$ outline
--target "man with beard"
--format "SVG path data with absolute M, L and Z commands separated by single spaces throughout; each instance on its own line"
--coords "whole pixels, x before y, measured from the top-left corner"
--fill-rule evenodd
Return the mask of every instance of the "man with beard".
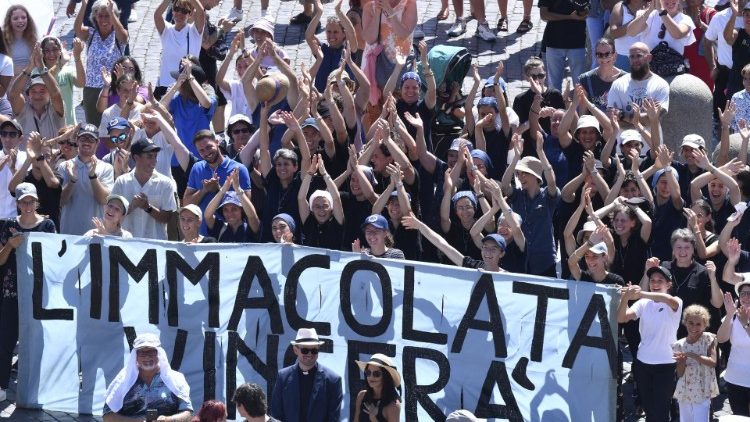
M 664 79 L 651 72 L 649 64 L 652 58 L 647 45 L 641 42 L 636 42 L 629 48 L 629 56 L 631 69 L 629 74 L 624 75 L 613 82 L 608 95 L 608 108 L 613 108 L 621 111 L 621 121 L 632 122 L 634 110 L 632 105 L 636 104 L 639 108 L 641 124 L 645 127 L 650 127 L 650 119 L 642 106 L 645 99 L 651 99 L 660 105 L 662 115 L 668 111 L 669 103 L 669 85 Z M 631 127 L 627 123 L 623 129 Z
M 128 361 L 109 386 L 106 392 L 103 421 L 108 422 L 144 420 L 150 411 L 155 411 L 160 420 L 166 420 L 176 422 L 186 422 L 192 419 L 192 406 L 190 398 L 190 388 L 183 374 L 171 368 L 165 352 L 157 335 L 152 333 L 144 333 L 135 338 Z
M 199 205 L 204 212 L 208 204 L 235 168 L 239 170 L 240 185 L 244 191 L 250 190 L 250 180 L 247 167 L 223 155 L 219 147 L 219 143 L 216 139 L 214 133 L 209 130 L 200 130 L 194 135 L 193 142 L 203 160 L 195 164 L 190 172 L 183 200 L 183 205 L 192 204 Z M 204 220 L 201 225 L 200 234 L 208 235 L 208 230 Z

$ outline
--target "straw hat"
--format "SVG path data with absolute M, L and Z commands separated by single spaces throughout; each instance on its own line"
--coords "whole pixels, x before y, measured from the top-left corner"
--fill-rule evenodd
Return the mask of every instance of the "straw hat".
M 355 362 L 363 372 L 368 365 L 381 367 L 388 372 L 393 380 L 395 389 L 401 386 L 401 377 L 395 366 L 393 364 L 391 358 L 383 354 L 378 353 L 373 355 L 369 360 L 365 362 L 356 360 Z
M 288 78 L 280 72 L 272 72 L 266 74 L 258 80 L 255 88 L 256 90 L 256 96 L 261 103 L 268 102 L 270 107 L 282 101 L 286 96 L 290 85 Z
M 300 328 L 297 333 L 295 340 L 291 341 L 291 344 L 295 346 L 320 346 L 324 344 L 324 342 L 320 340 L 315 329 L 313 328 Z

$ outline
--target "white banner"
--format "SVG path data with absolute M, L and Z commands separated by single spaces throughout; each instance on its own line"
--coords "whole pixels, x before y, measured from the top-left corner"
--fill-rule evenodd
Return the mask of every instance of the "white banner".
M 20 326 L 18 405 L 70 412 L 101 414 L 106 386 L 122 367 L 136 333 L 159 332 L 173 367 L 187 375 L 195 410 L 206 399 L 230 400 L 237 385 L 253 381 L 265 387 L 269 396 L 279 369 L 290 364 L 294 358 L 289 345 L 299 327 L 314 327 L 326 341 L 318 361 L 344 377 L 343 420 L 348 420 L 356 393 L 363 388 L 363 375 L 353 362 L 379 352 L 393 357 L 403 378 L 402 420 L 442 420 L 454 409 L 465 408 L 489 419 L 520 421 L 614 421 L 617 360 L 615 310 L 618 297 L 614 288 L 592 284 L 472 270 L 415 262 L 371 259 L 357 254 L 275 244 L 188 245 L 168 242 L 83 237 L 32 233 L 18 250 Z M 230 420 L 235 417 L 235 408 L 229 405 Z

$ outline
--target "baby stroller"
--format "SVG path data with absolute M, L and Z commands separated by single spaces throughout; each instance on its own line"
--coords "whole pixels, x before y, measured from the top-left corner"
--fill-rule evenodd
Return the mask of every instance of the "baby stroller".
M 453 139 L 461 134 L 464 124 L 463 118 L 458 118 L 453 115 L 453 110 L 464 106 L 466 96 L 460 91 L 464 80 L 471 66 L 471 55 L 466 48 L 446 45 L 436 45 L 428 53 L 428 60 L 434 75 L 437 88 L 437 97 L 435 115 L 432 125 L 432 142 L 435 155 L 444 160 Z M 422 90 L 426 91 L 425 79 L 422 73 L 422 67 L 420 62 L 418 69 L 423 83 Z

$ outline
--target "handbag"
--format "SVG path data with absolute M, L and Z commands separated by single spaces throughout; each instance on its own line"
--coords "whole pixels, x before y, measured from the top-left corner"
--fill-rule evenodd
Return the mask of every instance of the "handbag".
M 687 73 L 689 69 L 689 65 L 683 55 L 679 53 L 668 45 L 666 41 L 662 41 L 651 51 L 652 59 L 650 65 L 650 69 L 656 74 L 662 77 L 669 77 Z

